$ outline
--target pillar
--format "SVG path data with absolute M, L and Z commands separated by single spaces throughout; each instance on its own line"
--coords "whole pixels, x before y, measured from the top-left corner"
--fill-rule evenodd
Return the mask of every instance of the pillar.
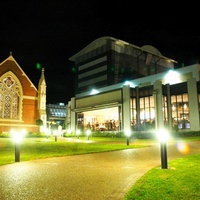
M 200 126 L 199 121 L 199 113 L 198 100 L 197 87 L 196 80 L 195 78 L 191 78 L 187 80 L 188 95 L 189 107 L 190 126 L 190 130 L 195 131 L 199 131 Z

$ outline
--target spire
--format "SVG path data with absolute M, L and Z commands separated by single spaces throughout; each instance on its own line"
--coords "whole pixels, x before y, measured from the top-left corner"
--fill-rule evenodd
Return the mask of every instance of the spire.
M 46 93 L 46 83 L 44 73 L 44 68 L 42 68 L 41 74 L 38 85 L 39 94 L 42 90 L 44 92 L 45 89 L 45 95 Z
M 38 85 L 38 88 L 39 90 L 42 85 L 46 85 L 46 83 L 44 73 L 44 68 L 42 68 L 41 73 L 41 74 Z
M 42 68 L 41 73 L 41 75 L 38 86 L 38 102 L 39 118 L 43 121 L 44 127 L 45 129 L 46 125 L 46 83 L 44 73 L 44 68 Z
M 44 68 L 42 68 L 41 79 L 45 79 L 44 76 Z

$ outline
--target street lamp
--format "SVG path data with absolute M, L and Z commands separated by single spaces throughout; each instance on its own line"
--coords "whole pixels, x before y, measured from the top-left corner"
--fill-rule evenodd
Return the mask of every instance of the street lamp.
M 19 131 L 11 130 L 12 137 L 15 143 L 15 162 L 20 162 L 20 144 L 22 141 L 24 137 L 26 131 L 25 130 Z
M 160 129 L 157 133 L 157 137 L 160 142 L 161 158 L 161 167 L 162 169 L 166 169 L 168 168 L 167 157 L 167 141 L 168 141 L 170 136 L 169 135 L 168 131 L 164 129 Z

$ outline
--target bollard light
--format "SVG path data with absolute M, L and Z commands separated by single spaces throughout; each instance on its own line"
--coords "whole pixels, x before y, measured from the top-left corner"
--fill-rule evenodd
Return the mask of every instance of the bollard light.
M 78 128 L 76 131 L 77 139 L 79 139 L 79 135 L 80 137 L 81 132 Z
M 72 130 L 70 129 L 68 129 L 67 132 L 70 136 L 72 132 Z
M 126 130 L 125 132 L 126 138 L 126 144 L 129 145 L 129 140 L 131 135 L 131 131 L 130 130 Z
M 91 133 L 91 130 L 88 129 L 86 132 L 87 138 L 89 141 L 89 137 Z
M 162 169 L 166 169 L 168 168 L 167 157 L 167 143 L 170 138 L 169 132 L 165 129 L 159 129 L 159 131 L 157 133 L 157 137 L 160 142 L 161 158 L 161 167 Z
M 19 131 L 11 130 L 12 137 L 15 143 L 15 162 L 20 162 L 20 143 L 23 141 L 26 131 L 24 130 Z
M 58 132 L 57 130 L 54 130 L 53 133 L 55 137 L 55 141 L 57 142 Z
M 48 139 L 50 135 L 51 131 L 49 128 L 46 128 L 45 131 L 46 138 Z

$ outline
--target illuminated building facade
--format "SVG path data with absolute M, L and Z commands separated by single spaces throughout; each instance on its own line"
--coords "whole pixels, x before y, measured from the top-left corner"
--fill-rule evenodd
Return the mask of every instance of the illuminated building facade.
M 82 50 L 68 59 L 74 61 L 76 69 L 76 91 L 75 95 L 68 104 L 68 113 L 70 120 L 70 128 L 74 131 L 77 129 L 86 129 L 89 123 L 90 129 L 97 130 L 120 131 L 131 130 L 138 131 L 149 130 L 163 126 L 178 129 L 199 130 L 199 65 L 197 64 L 177 69 L 174 69 L 174 60 L 163 56 L 157 49 L 151 46 L 147 45 L 139 47 L 111 37 L 103 37 L 94 41 Z
M 92 89 L 96 89 L 116 84 L 121 83 L 128 80 L 131 80 L 167 71 L 174 68 L 174 60 L 164 57 L 157 49 L 150 45 L 146 45 L 140 48 L 136 46 L 112 37 L 102 37 L 97 39 L 91 43 L 86 47 L 76 54 L 68 60 L 75 62 L 76 80 L 75 93 L 78 94 L 84 92 L 90 91 Z
M 66 113 L 67 109 L 66 111 L 66 105 L 63 103 L 60 103 L 56 104 L 47 104 L 46 107 L 47 119 L 47 123 L 49 126 L 49 127 L 53 124 L 57 125 L 56 126 L 57 128 L 60 124 L 62 127 L 63 128 L 65 128 Z
M 0 64 L 0 133 L 8 132 L 12 129 L 26 129 L 26 131 L 37 132 L 41 129 L 36 123 L 37 120 L 40 119 L 42 120 L 44 125 L 46 125 L 46 84 L 44 74 L 44 69 L 42 69 L 41 76 L 39 80 L 38 90 L 34 85 L 19 65 L 16 61 L 12 55 L 11 55 Z

